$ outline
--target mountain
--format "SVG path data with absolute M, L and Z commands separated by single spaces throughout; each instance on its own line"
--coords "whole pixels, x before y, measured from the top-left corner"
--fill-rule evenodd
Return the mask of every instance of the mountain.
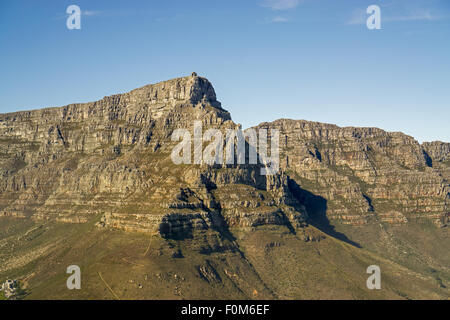
M 194 73 L 190 76 L 146 86 L 94 102 L 0 115 L 0 281 L 10 278 L 18 279 L 29 298 L 46 299 L 94 298 L 103 299 L 165 299 L 169 298 L 262 299 L 394 299 L 449 298 L 450 256 L 448 251 L 449 143 L 437 142 L 420 144 L 412 138 L 401 133 L 389 133 L 376 128 L 341 128 L 329 124 L 281 119 L 245 131 L 280 133 L 280 171 L 271 175 L 260 174 L 267 164 L 248 161 L 256 146 L 250 139 L 245 142 L 245 163 L 217 164 L 196 163 L 195 154 L 205 153 L 194 142 L 194 163 L 174 164 L 173 151 L 180 142 L 172 137 L 178 130 L 195 134 L 196 124 L 201 124 L 203 132 L 213 128 L 225 132 L 240 129 L 220 103 L 210 82 Z M 82 290 L 68 290 L 65 286 L 69 265 L 79 265 L 82 275 Z M 382 290 L 368 290 L 366 268 L 378 264 L 382 275 Z

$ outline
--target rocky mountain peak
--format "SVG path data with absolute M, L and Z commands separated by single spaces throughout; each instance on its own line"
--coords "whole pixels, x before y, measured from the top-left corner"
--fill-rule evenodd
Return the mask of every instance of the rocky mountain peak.
M 145 220 L 168 214 L 178 214 L 189 206 L 192 214 L 217 211 L 229 225 L 251 225 L 260 221 L 288 221 L 295 226 L 306 214 L 302 208 L 292 216 L 284 206 L 309 205 L 311 216 L 320 215 L 339 222 L 362 225 L 380 221 L 390 223 L 405 223 L 409 221 L 430 220 L 441 226 L 448 224 L 448 182 L 450 175 L 448 162 L 449 144 L 438 142 L 421 145 L 411 137 L 397 132 L 386 132 L 377 128 L 339 127 L 331 124 L 285 119 L 259 124 L 259 128 L 280 130 L 280 161 L 281 173 L 269 181 L 255 175 L 256 166 L 248 166 L 237 168 L 181 167 L 173 165 L 170 156 L 173 146 L 171 135 L 176 128 L 192 129 L 193 123 L 200 120 L 205 127 L 229 128 L 234 126 L 229 113 L 221 108 L 212 85 L 207 79 L 193 74 L 145 86 L 126 93 L 109 96 L 95 102 L 0 115 L 0 174 L 4 177 L 0 183 L 0 213 L 9 216 L 30 216 L 44 220 L 53 214 L 63 221 L 87 221 L 93 212 L 106 212 L 105 225 L 126 229 L 152 230 L 159 222 L 131 227 L 127 219 L 135 214 Z M 83 204 L 84 210 L 72 210 L 73 203 Z M 183 202 L 184 197 L 175 193 L 181 190 L 190 196 Z M 119 206 L 108 204 L 118 198 L 122 199 Z M 241 185 L 246 185 L 245 191 L 235 192 Z M 324 210 L 313 210 L 322 202 Z M 139 209 L 129 209 L 137 203 L 141 204 Z M 278 209 L 284 212 L 278 218 Z M 218 203 L 217 207 L 207 203 Z
M 238 127 L 216 99 L 214 88 L 208 80 L 193 73 L 188 76 L 144 86 L 126 93 L 109 96 L 94 102 L 0 115 L 0 277 L 18 274 L 17 279 L 36 279 L 31 288 L 50 288 L 45 277 L 51 277 L 58 298 L 70 293 L 60 282 L 65 263 L 86 265 L 87 278 L 101 277 L 98 269 L 105 273 L 123 297 L 171 297 L 174 285 L 177 298 L 224 297 L 259 298 L 307 298 L 305 288 L 315 288 L 314 295 L 321 298 L 337 298 L 336 293 L 344 292 L 343 298 L 355 297 L 355 292 L 366 292 L 366 269 L 369 264 L 381 265 L 386 278 L 405 283 L 395 287 L 390 282 L 385 288 L 394 288 L 395 292 L 378 297 L 448 298 L 449 261 L 448 238 L 450 187 L 450 143 L 438 142 L 420 144 L 410 136 L 374 128 L 339 127 L 333 124 L 285 119 L 262 123 L 256 129 L 279 130 L 279 172 L 273 175 L 260 175 L 260 164 L 176 164 L 171 155 L 178 141 L 172 139 L 174 130 L 181 128 L 194 133 L 195 121 L 201 121 L 203 132 L 211 128 L 224 130 Z M 147 282 L 133 290 L 130 276 Z M 203 141 L 200 148 L 194 144 L 193 152 L 206 150 L 207 141 Z M 92 296 L 106 292 L 93 284 Z M 349 292 L 347 288 L 354 288 L 358 282 L 361 290 Z M 399 264 L 416 267 L 414 272 Z M 168 292 L 155 294 L 161 287 Z M 388 258 L 397 263 L 386 263 Z
M 153 84 L 151 84 L 131 91 L 129 94 L 131 101 L 150 101 L 154 103 L 163 102 L 175 104 L 186 102 L 195 105 L 200 103 L 209 104 L 214 107 L 221 109 L 221 103 L 217 100 L 214 88 L 208 79 L 199 76 L 194 72 L 189 76 L 173 79 Z

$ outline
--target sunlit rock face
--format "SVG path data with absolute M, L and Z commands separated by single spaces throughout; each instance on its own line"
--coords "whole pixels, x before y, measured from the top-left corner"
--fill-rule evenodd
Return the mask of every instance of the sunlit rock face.
M 398 132 L 387 132 L 377 128 L 362 128 L 348 127 L 342 128 L 334 125 L 315 122 L 282 119 L 269 123 L 263 123 L 259 127 L 280 129 L 281 166 L 301 188 L 311 193 L 304 196 L 308 208 L 315 209 L 317 215 L 324 210 L 328 219 L 340 221 L 344 223 L 357 225 L 375 222 L 384 222 L 400 224 L 410 221 L 431 221 L 441 227 L 449 221 L 449 182 L 449 144 L 440 142 L 425 143 L 421 145 L 411 137 Z M 319 207 L 314 204 L 323 203 Z
M 194 73 L 190 76 L 145 86 L 127 93 L 110 96 L 96 102 L 70 105 L 63 107 L 5 114 L 0 115 L 0 148 L 1 152 L 0 213 L 5 216 L 28 217 L 40 220 L 54 219 L 68 223 L 84 223 L 94 216 L 100 216 L 99 227 L 115 228 L 133 232 L 158 233 L 165 237 L 183 237 L 196 230 L 219 229 L 231 226 L 250 228 L 265 224 L 285 224 L 299 229 L 306 220 L 306 210 L 287 188 L 287 176 L 280 172 L 271 177 L 260 175 L 260 165 L 221 165 L 209 166 L 204 164 L 174 165 L 170 156 L 175 143 L 171 138 L 173 131 L 180 127 L 192 132 L 195 121 L 201 121 L 204 130 L 211 128 L 223 130 L 239 128 L 231 120 L 230 114 L 223 109 L 210 82 Z
M 304 226 L 308 218 L 322 215 L 328 219 L 356 225 L 380 222 L 404 224 L 410 221 L 431 221 L 440 226 L 448 222 L 449 143 L 436 142 L 421 144 L 403 133 L 389 133 L 376 128 L 341 128 L 334 125 L 303 121 L 281 120 L 261 124 L 257 129 L 280 129 L 280 170 L 276 175 L 266 176 L 260 175 L 260 165 L 175 165 L 169 156 L 175 144 L 171 137 L 175 129 L 184 128 L 192 132 L 195 121 L 201 121 L 204 129 L 213 128 L 222 130 L 238 128 L 216 97 L 214 89 L 209 80 L 193 75 L 142 87 L 127 93 L 110 96 L 95 102 L 0 115 L 0 215 L 46 220 L 51 219 L 67 223 L 85 223 L 92 217 L 99 215 L 98 226 L 136 232 L 158 233 L 165 237 L 183 237 L 196 230 L 221 229 L 231 227 L 252 229 L 260 225 L 286 225 L 293 230 Z

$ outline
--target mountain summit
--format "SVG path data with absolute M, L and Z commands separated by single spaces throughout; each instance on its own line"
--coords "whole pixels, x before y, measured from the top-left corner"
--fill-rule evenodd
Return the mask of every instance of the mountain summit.
M 261 124 L 255 128 L 280 131 L 280 172 L 263 177 L 257 164 L 222 165 L 188 164 L 175 165 L 170 155 L 177 142 L 171 139 L 175 129 L 184 129 L 193 133 L 194 122 L 201 122 L 204 129 L 228 130 L 238 128 L 216 97 L 212 83 L 192 72 L 189 76 L 145 86 L 123 94 L 113 95 L 91 103 L 72 104 L 62 107 L 0 114 L 0 276 L 12 275 L 26 283 L 32 298 L 111 297 L 111 292 L 103 282 L 108 281 L 116 296 L 127 298 L 394 298 L 448 298 L 450 256 L 448 250 L 450 143 L 438 142 L 420 144 L 411 137 L 374 128 L 345 128 L 323 123 L 283 119 Z M 65 290 L 59 282 L 64 269 L 61 264 L 77 264 L 83 267 L 90 282 L 85 293 Z M 366 288 L 366 267 L 379 264 L 383 273 L 384 291 L 371 291 Z

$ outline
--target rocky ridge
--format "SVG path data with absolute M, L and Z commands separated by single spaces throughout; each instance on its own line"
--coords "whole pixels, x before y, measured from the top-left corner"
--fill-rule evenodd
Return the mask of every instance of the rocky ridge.
M 448 224 L 449 174 L 449 144 L 438 142 L 420 144 L 412 138 L 401 133 L 389 133 L 376 128 L 340 128 L 334 125 L 282 119 L 258 127 L 280 129 L 281 171 L 272 177 L 259 175 L 259 165 L 174 165 L 169 156 L 175 143 L 171 139 L 171 133 L 178 128 L 193 130 L 193 121 L 202 121 L 204 130 L 214 128 L 223 130 L 238 127 L 221 105 L 210 82 L 194 73 L 190 76 L 145 86 L 127 93 L 110 96 L 95 102 L 0 115 L 0 215 L 41 220 L 55 219 L 66 223 L 84 223 L 94 216 L 101 216 L 98 226 L 132 231 L 158 233 L 165 237 L 189 237 L 193 231 L 215 230 L 221 232 L 229 227 L 254 228 L 260 225 L 286 225 L 294 230 L 302 227 L 308 218 L 308 214 L 355 225 L 379 222 L 398 224 L 427 220 L 441 226 Z
M 188 77 L 175 79 L 143 87 L 124 94 L 109 96 L 93 103 L 73 104 L 63 107 L 5 114 L 0 115 L 0 167 L 2 178 L 0 185 L 0 212 L 2 216 L 29 217 L 36 220 L 54 219 L 69 223 L 84 223 L 97 214 L 102 216 L 99 226 L 142 232 L 159 233 L 166 237 L 186 237 L 194 230 L 221 229 L 225 226 L 253 227 L 263 224 L 287 224 L 300 227 L 306 218 L 305 209 L 289 191 L 286 175 L 260 176 L 258 165 L 215 166 L 199 165 L 174 165 L 169 156 L 175 143 L 171 141 L 171 134 L 177 128 L 192 129 L 194 120 L 202 121 L 203 128 L 236 128 L 229 115 L 217 100 L 213 87 L 206 79 L 193 74 Z
M 328 124 L 298 120 L 281 119 L 273 122 L 260 124 L 260 128 L 275 128 L 280 130 L 281 167 L 300 187 L 298 194 L 312 214 L 326 216 L 326 218 L 347 224 L 360 225 L 372 222 L 383 222 L 395 224 L 402 224 L 411 221 L 431 221 L 439 226 L 445 226 L 449 220 L 449 151 L 449 143 L 436 142 L 420 144 L 411 137 L 399 132 L 387 132 L 377 128 L 340 127 Z

